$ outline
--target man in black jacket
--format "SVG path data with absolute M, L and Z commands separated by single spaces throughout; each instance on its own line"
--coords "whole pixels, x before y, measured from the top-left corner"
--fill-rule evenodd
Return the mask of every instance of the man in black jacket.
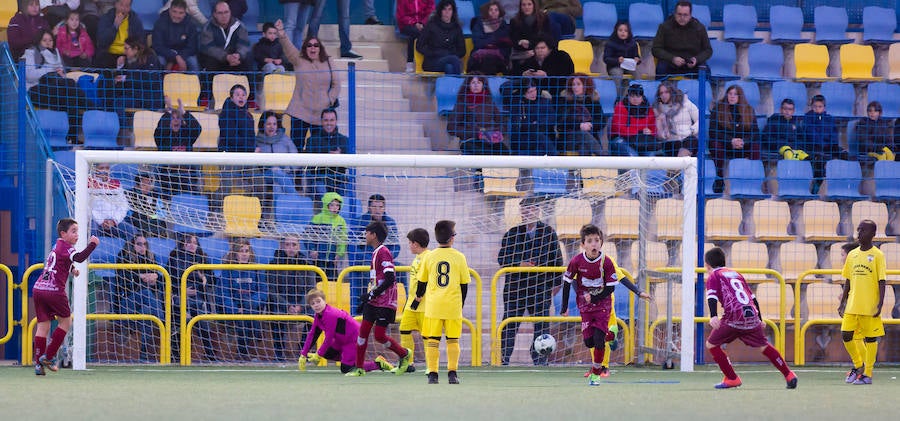
M 199 66 L 197 56 L 197 35 L 200 28 L 190 19 L 186 19 L 187 13 L 187 5 L 185 0 L 173 0 L 168 10 L 162 12 L 154 25 L 152 37 L 152 47 L 159 59 L 161 65 L 168 70 L 181 71 L 199 71 Z
M 660 24 L 652 45 L 652 54 L 658 60 L 656 70 L 657 77 L 672 74 L 689 74 L 698 73 L 698 66 L 703 66 L 712 55 L 712 51 L 705 26 L 692 16 L 692 4 L 688 1 L 679 1 L 676 5 L 674 14 L 661 24 Z

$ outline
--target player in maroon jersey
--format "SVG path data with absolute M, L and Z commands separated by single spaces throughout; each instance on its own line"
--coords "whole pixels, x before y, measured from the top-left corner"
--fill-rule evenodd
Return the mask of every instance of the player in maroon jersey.
M 395 321 L 397 306 L 397 288 L 394 268 L 393 257 L 387 247 L 383 245 L 387 235 L 387 227 L 382 221 L 373 221 L 366 226 L 365 231 L 366 244 L 374 249 L 372 254 L 370 270 L 370 279 L 367 295 L 363 305 L 363 316 L 357 341 L 356 370 L 348 372 L 346 376 L 361 376 L 365 374 L 363 367 L 368 341 L 368 337 L 374 324 L 374 336 L 376 341 L 389 347 L 399 358 L 399 363 L 396 371 L 397 375 L 405 373 L 412 358 L 412 354 L 409 349 L 403 347 L 397 341 L 387 334 L 386 329 L 389 324 Z
M 580 236 L 584 251 L 572 258 L 563 277 L 567 284 L 563 286 L 561 308 L 566 310 L 560 312 L 560 316 L 567 316 L 570 290 L 569 284 L 574 284 L 576 295 L 576 303 L 582 318 L 581 328 L 585 346 L 593 349 L 593 360 L 591 372 L 589 376 L 589 385 L 595 386 L 600 384 L 601 364 L 605 351 L 604 343 L 611 339 L 608 327 L 612 304 L 610 296 L 619 282 L 616 273 L 616 269 L 612 260 L 600 251 L 603 243 L 603 234 L 595 225 L 587 224 L 580 229 Z
M 63 218 L 56 224 L 59 238 L 46 259 L 43 271 L 33 287 L 33 300 L 38 323 L 33 341 L 35 375 L 45 375 L 45 368 L 55 372 L 59 371 L 54 358 L 71 326 L 72 321 L 66 286 L 70 272 L 77 277 L 78 271 L 72 266 L 73 262 L 83 262 L 100 242 L 96 236 L 91 236 L 88 244 L 83 251 L 76 253 L 74 247 L 78 238 L 78 223 L 70 218 Z M 50 324 L 54 317 L 58 317 L 58 325 L 48 343 L 47 337 L 50 331 Z
M 797 376 L 789 368 L 780 353 L 767 341 L 758 302 L 742 275 L 736 271 L 725 266 L 725 253 L 720 247 L 714 247 L 705 253 L 704 259 L 707 272 L 706 281 L 706 297 L 710 312 L 710 324 L 713 329 L 706 342 L 706 346 L 726 378 L 714 387 L 718 389 L 723 389 L 741 386 L 741 379 L 735 372 L 727 355 L 721 346 L 739 339 L 748 346 L 756 348 L 771 361 L 774 366 L 784 375 L 788 389 L 796 389 L 798 381 Z M 723 316 L 718 316 L 718 302 L 723 308 Z

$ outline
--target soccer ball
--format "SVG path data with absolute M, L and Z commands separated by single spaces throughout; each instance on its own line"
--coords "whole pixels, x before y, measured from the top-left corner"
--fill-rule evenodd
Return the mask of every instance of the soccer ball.
M 548 334 L 543 334 L 534 339 L 533 347 L 536 352 L 541 355 L 548 355 L 554 351 L 556 347 L 557 343 L 556 339 L 552 335 Z

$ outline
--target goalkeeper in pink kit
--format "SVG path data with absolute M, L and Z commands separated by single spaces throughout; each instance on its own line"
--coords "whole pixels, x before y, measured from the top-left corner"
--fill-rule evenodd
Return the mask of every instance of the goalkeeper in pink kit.
M 315 313 L 313 323 L 304 343 L 298 363 L 300 370 L 305 370 L 307 363 L 316 364 L 320 357 L 341 363 L 341 372 L 345 374 L 356 369 L 357 343 L 359 328 L 359 323 L 345 311 L 331 306 L 326 303 L 324 291 L 315 289 L 308 292 L 306 298 L 307 303 Z M 379 356 L 373 361 L 365 361 L 362 368 L 367 372 L 377 370 L 390 371 L 394 368 L 383 356 Z M 324 334 L 324 339 L 317 351 L 310 352 L 321 334 Z

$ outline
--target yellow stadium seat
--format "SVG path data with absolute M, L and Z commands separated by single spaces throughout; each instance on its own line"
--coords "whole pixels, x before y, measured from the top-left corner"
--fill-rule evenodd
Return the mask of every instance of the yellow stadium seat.
M 229 96 L 230 91 L 233 86 L 239 84 L 244 87 L 249 95 L 250 93 L 249 82 L 247 76 L 243 75 L 230 74 L 226 73 L 219 74 L 216 74 L 213 78 L 213 96 L 215 100 L 215 110 L 221 110 L 225 101 Z
M 845 258 L 842 254 L 842 250 L 841 246 L 845 243 L 834 243 L 830 248 L 829 252 L 830 266 L 832 269 L 836 269 L 841 270 L 845 262 Z M 837 278 L 840 279 L 841 275 L 837 275 Z
M 164 77 L 163 83 L 164 95 L 169 98 L 170 102 L 173 107 L 177 107 L 179 98 L 187 110 L 196 111 L 202 109 L 198 105 L 198 99 L 201 92 L 201 88 L 198 75 L 194 74 L 172 73 L 167 73 Z
M 806 296 L 806 301 L 808 309 L 807 318 L 811 320 L 814 319 L 839 319 L 840 315 L 836 312 L 842 292 L 842 284 L 832 284 L 821 282 L 815 282 L 807 285 Z
M 3 28 L 7 27 L 9 22 L 12 18 L 18 11 L 18 2 L 10 1 L 6 1 L 4 2 L 0 2 L 0 24 Z
M 863 219 L 869 219 L 876 223 L 877 228 L 876 235 L 873 240 L 876 243 L 893 242 L 895 239 L 886 236 L 885 232 L 888 224 L 888 209 L 885 203 L 866 201 L 857 201 L 852 204 L 851 218 L 853 231 L 855 232 L 856 228 Z
M 617 198 L 607 199 L 605 206 L 605 239 L 613 241 L 618 240 L 633 240 L 638 239 L 640 204 L 638 200 Z
M 519 197 L 524 196 L 526 192 L 517 190 L 516 186 L 519 175 L 519 169 L 515 168 L 484 168 L 482 172 L 483 184 L 483 191 L 486 196 L 498 196 Z
M 896 302 L 892 289 L 889 286 L 885 291 L 881 315 L 882 319 L 892 319 L 892 310 Z
M 92 76 L 95 81 L 99 77 L 99 73 L 94 73 L 79 71 L 71 71 L 66 73 L 66 78 L 71 79 L 77 82 L 80 77 L 86 75 Z
M 445 74 L 442 72 L 438 72 L 424 71 L 422 67 L 424 59 L 424 55 L 417 50 L 419 49 L 415 49 L 414 55 L 415 65 L 416 74 L 420 76 L 435 77 L 439 77 Z
M 900 244 L 896 243 L 887 243 L 879 246 L 879 248 L 882 252 L 884 254 L 887 265 L 887 269 L 892 270 L 900 270 Z M 900 275 L 892 275 L 888 274 L 887 277 L 888 282 L 893 283 L 900 283 Z
M 194 150 L 210 150 L 214 151 L 218 149 L 219 128 L 218 123 L 218 115 L 214 114 L 197 112 L 192 114 L 198 121 L 201 127 L 201 133 L 194 146 Z
M 164 113 L 144 110 L 135 111 L 133 122 L 134 139 L 134 145 L 135 149 L 148 150 L 156 150 L 156 144 L 154 136 L 155 130 L 160 119 Z
M 798 278 L 800 274 L 808 270 L 816 269 L 817 263 L 817 251 L 814 244 L 806 243 L 790 242 L 781 245 L 779 256 L 780 264 L 780 272 L 787 282 L 793 282 Z M 805 282 L 810 282 L 815 279 L 807 275 L 804 279 Z
M 558 238 L 563 239 L 576 239 L 580 238 L 580 231 L 583 225 L 591 223 L 592 215 L 592 209 L 589 201 L 582 199 L 558 198 L 555 203 L 554 217 L 556 230 Z
M 214 165 L 201 165 L 202 189 L 203 193 L 213 193 L 218 191 L 220 184 L 219 167 Z
M 660 268 L 667 267 L 669 258 L 667 246 L 664 243 L 648 241 L 646 244 L 645 256 L 646 268 L 652 270 Z M 631 268 L 636 270 L 631 273 L 635 273 L 638 266 L 639 242 L 633 242 L 631 246 Z
M 655 211 L 657 231 L 657 240 L 667 242 L 680 242 L 683 236 L 683 201 L 680 199 L 664 198 L 657 201 Z
M 722 199 L 712 199 L 707 201 L 705 211 L 706 235 L 706 240 L 716 243 L 746 240 L 748 236 L 739 233 L 739 228 L 742 217 L 741 204 L 737 201 Z
M 827 75 L 827 70 L 829 63 L 829 55 L 827 46 L 808 43 L 795 44 L 794 50 L 795 62 L 795 79 L 817 81 L 836 79 Z
M 666 318 L 667 304 L 669 301 L 667 294 L 667 286 L 665 282 L 660 282 L 653 287 L 652 296 L 653 300 L 656 304 L 657 318 Z M 672 283 L 672 297 L 671 301 L 672 313 L 674 317 L 681 317 L 682 297 L 682 285 L 678 283 Z M 708 307 L 704 301 L 703 306 L 704 310 L 704 314 L 708 314 Z
M 346 281 L 339 284 L 335 281 L 320 281 L 316 283 L 316 288 L 324 292 L 328 303 L 334 307 L 350 312 L 350 285 Z
M 467 70 L 468 61 L 472 52 L 474 49 L 474 44 L 473 40 L 468 36 L 465 40 L 466 53 L 462 59 L 462 67 L 464 72 L 468 71 Z
M 850 82 L 858 81 L 865 82 L 882 80 L 882 78 L 873 76 L 872 73 L 875 62 L 873 46 L 849 43 L 840 46 L 841 79 Z
M 889 48 L 888 58 L 889 62 L 889 73 L 888 77 L 891 81 L 896 82 L 900 81 L 900 43 L 894 42 Z
M 570 56 L 574 64 L 575 72 L 587 74 L 593 76 L 599 76 L 599 73 L 592 72 L 591 68 L 594 58 L 594 54 L 593 45 L 587 41 L 580 41 L 572 39 L 560 40 L 558 46 L 559 51 L 564 51 Z
M 803 205 L 802 215 L 804 228 L 804 239 L 808 242 L 838 242 L 847 240 L 847 236 L 837 234 L 837 229 L 840 219 L 838 204 L 833 202 L 827 202 L 816 200 L 808 200 Z
M 287 108 L 294 91 L 296 79 L 292 74 L 269 74 L 264 77 L 263 90 L 264 108 L 267 110 L 274 110 L 279 112 L 283 112 Z
M 223 211 L 225 222 L 224 233 L 229 236 L 252 237 L 261 235 L 258 226 L 262 213 L 261 205 L 258 198 L 249 196 L 233 195 L 229 195 L 224 198 Z
M 743 276 L 749 282 L 759 282 L 767 279 L 766 274 L 756 274 L 743 271 L 743 269 L 766 269 L 768 266 L 768 249 L 764 243 L 753 243 L 746 241 L 738 241 L 733 244 L 731 250 L 729 267 L 740 269 Z
M 582 193 L 590 196 L 613 197 L 620 193 L 616 190 L 616 182 L 618 175 L 617 169 L 581 169 L 582 187 Z
M 780 302 L 780 284 L 776 282 L 764 282 L 759 284 L 758 283 L 755 295 L 758 301 L 763 317 L 768 319 L 775 320 L 779 320 Z M 794 299 L 793 286 L 787 283 L 784 298 L 786 311 L 785 316 L 787 320 L 793 320 L 793 309 Z
M 786 202 L 769 200 L 761 200 L 754 203 L 753 212 L 753 217 L 755 229 L 753 237 L 758 241 L 767 243 L 771 243 L 793 241 L 796 237 L 787 233 L 787 229 L 791 219 L 789 206 Z

